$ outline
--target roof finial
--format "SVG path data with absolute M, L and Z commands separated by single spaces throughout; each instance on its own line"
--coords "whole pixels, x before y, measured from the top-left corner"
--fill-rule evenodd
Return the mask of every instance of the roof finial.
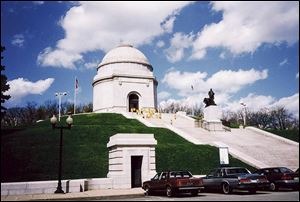
M 133 47 L 133 45 L 132 45 L 121 38 L 120 38 L 118 47 Z

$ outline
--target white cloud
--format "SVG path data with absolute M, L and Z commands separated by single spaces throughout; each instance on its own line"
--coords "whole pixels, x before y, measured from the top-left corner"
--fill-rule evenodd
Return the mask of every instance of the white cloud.
M 98 67 L 99 63 L 100 62 L 87 62 L 89 63 L 85 63 L 84 66 L 88 69 L 96 69 Z
M 187 35 L 186 35 L 183 33 L 178 32 L 176 33 L 175 33 L 170 41 L 170 46 L 169 48 L 165 50 L 165 52 L 167 56 L 168 61 L 172 62 L 173 63 L 182 60 L 184 56 L 184 51 L 191 46 L 193 41 L 194 35 L 191 33 Z
M 171 94 L 169 92 L 163 91 L 159 93 L 158 94 L 158 100 L 163 100 L 169 98 Z
M 56 50 L 52 50 L 51 47 L 48 47 L 43 50 L 43 51 L 39 53 L 37 60 L 37 63 L 43 66 L 47 66 L 62 67 L 71 69 L 75 69 L 75 62 L 82 61 L 83 59 L 82 55 L 78 54 L 79 53 L 70 52 L 63 50 L 58 49 Z
M 165 45 L 164 41 L 160 40 L 156 43 L 156 46 L 159 48 L 161 48 Z
M 168 84 L 166 85 L 171 88 L 179 91 L 179 95 L 184 96 L 185 96 L 194 92 L 198 92 L 201 88 L 202 89 L 205 84 L 205 83 L 204 79 L 208 76 L 206 72 L 181 72 L 176 70 L 172 70 L 167 72 L 162 80 L 162 83 Z M 193 90 L 192 87 L 191 87 L 193 84 Z
M 299 71 L 296 75 L 296 78 L 299 79 Z
M 266 79 L 268 75 L 268 70 L 259 71 L 252 68 L 253 69 L 247 70 L 243 70 L 241 69 L 237 71 L 227 70 L 221 70 L 212 75 L 211 77 L 207 78 L 207 73 L 198 71 L 199 72 L 182 72 L 174 70 L 167 72 L 161 82 L 172 88 L 179 91 L 179 95 L 184 96 L 196 93 L 207 93 L 210 88 L 219 93 L 224 93 L 224 97 L 229 97 L 225 94 L 230 94 L 238 92 L 242 88 L 248 85 L 255 83 L 256 81 Z M 190 87 L 193 86 L 193 89 Z
M 279 63 L 279 66 L 284 66 L 282 65 L 288 64 L 288 60 L 286 59 L 285 59 Z
M 225 59 L 226 58 L 226 54 L 227 53 L 224 52 L 220 53 L 219 57 L 222 59 Z
M 243 109 L 243 106 L 239 103 L 243 103 L 246 104 L 247 109 L 251 111 L 257 111 L 263 108 L 268 107 L 273 103 L 275 102 L 275 98 L 271 97 L 273 96 L 258 95 L 251 93 L 246 97 L 240 98 L 239 100 L 231 101 L 233 102 L 224 103 L 224 110 L 226 111 L 230 111 L 235 112 L 239 111 Z
M 43 80 L 39 80 L 35 82 L 32 82 L 26 79 L 22 78 L 18 78 L 10 81 L 8 81 L 10 88 L 7 92 L 8 95 L 11 95 L 11 99 L 8 101 L 17 101 L 26 96 L 30 94 L 42 94 L 51 86 L 54 81 L 54 78 L 50 78 Z
M 229 94 L 217 94 L 215 100 L 219 99 L 220 100 L 215 102 L 223 109 L 223 112 L 237 112 L 243 110 L 243 106 L 239 103 L 245 103 L 247 110 L 254 112 L 267 108 L 271 110 L 277 107 L 283 107 L 296 118 L 299 118 L 299 92 L 293 95 L 288 97 L 284 97 L 278 100 L 271 96 L 262 95 L 258 95 L 251 93 L 249 95 L 238 100 L 230 101 L 228 95 Z M 164 100 L 159 103 L 159 107 L 163 109 L 168 107 L 172 105 L 176 105 L 184 107 L 186 106 L 191 108 L 192 107 L 204 107 L 203 98 L 208 94 L 196 94 L 180 99 L 172 99 Z
M 271 106 L 272 107 L 284 107 L 296 117 L 299 118 L 299 93 L 297 93 L 289 97 L 285 97 L 280 99 Z
M 221 92 L 228 93 L 234 93 L 238 91 L 243 87 L 247 85 L 250 85 L 256 82 L 256 81 L 266 79 L 268 75 L 268 70 L 259 71 L 252 68 L 252 69 L 248 70 L 244 70 L 240 69 L 238 71 L 226 70 L 221 70 L 211 76 L 207 81 L 207 85 L 216 90 Z
M 278 107 L 283 107 L 293 114 L 293 116 L 299 118 L 299 93 L 295 93 L 294 95 L 287 97 L 283 97 L 278 100 L 271 96 L 259 95 L 255 95 L 257 94 L 250 93 L 248 96 L 232 102 L 224 103 L 224 105 L 223 109 L 226 111 L 231 111 L 235 112 L 239 111 L 243 108 L 240 103 L 245 103 L 248 110 L 251 111 L 255 112 L 260 110 L 264 108 L 272 109 Z
M 202 59 L 206 54 L 207 49 L 221 47 L 225 48 L 235 55 L 243 53 L 253 53 L 260 46 L 265 43 L 273 44 L 277 45 L 285 42 L 290 45 L 298 41 L 299 33 L 299 2 L 287 2 L 283 1 L 271 2 L 227 2 L 217 1 L 212 3 L 212 7 L 213 11 L 220 11 L 224 14 L 220 22 L 207 25 L 198 33 L 197 38 L 194 42 L 193 47 L 193 53 L 190 59 Z
M 33 4 L 37 5 L 41 5 L 45 3 L 44 1 L 33 1 L 32 0 Z
M 174 22 L 176 18 L 174 14 L 173 16 L 170 17 L 162 23 L 162 27 L 167 33 L 171 33 L 173 29 Z
M 182 8 L 191 3 L 189 2 L 113 2 L 104 2 L 79 2 L 79 5 L 74 6 L 65 14 L 60 23 L 65 32 L 65 37 L 57 42 L 56 47 L 54 50 L 48 48 L 41 53 L 42 57 L 39 57 L 39 63 L 43 66 L 59 66 L 69 68 L 74 68 L 74 63 L 82 58 L 82 54 L 91 51 L 100 50 L 107 51 L 118 45 L 121 41 L 132 44 L 137 47 L 142 45 L 151 43 L 155 37 L 159 36 L 172 30 L 175 18 Z M 67 57 L 60 56 L 65 54 Z
M 21 34 L 17 34 L 15 35 L 14 35 L 12 40 L 11 43 L 12 45 L 20 47 L 23 47 L 25 41 L 24 37 L 25 36 Z

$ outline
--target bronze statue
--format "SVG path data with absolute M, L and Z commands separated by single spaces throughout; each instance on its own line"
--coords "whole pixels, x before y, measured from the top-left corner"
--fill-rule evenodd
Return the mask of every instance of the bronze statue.
M 203 102 L 207 105 L 204 107 L 207 107 L 211 105 L 216 105 L 214 101 L 214 93 L 211 88 L 209 92 L 208 91 L 209 98 L 204 98 Z

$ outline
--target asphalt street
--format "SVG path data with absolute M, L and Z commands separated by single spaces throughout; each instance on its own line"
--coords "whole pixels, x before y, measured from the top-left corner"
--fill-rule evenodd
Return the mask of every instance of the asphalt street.
M 177 196 L 169 198 L 165 196 L 162 194 L 158 194 L 149 196 L 135 197 L 126 198 L 126 197 L 110 199 L 106 199 L 104 200 L 117 201 L 202 201 L 257 201 L 299 201 L 299 191 L 283 191 L 275 192 L 263 191 L 259 191 L 255 194 L 250 194 L 247 192 L 235 192 L 231 194 L 227 195 L 226 195 L 219 193 L 212 193 L 214 192 L 206 193 L 199 193 L 198 196 L 192 197 L 188 194 L 184 194 Z

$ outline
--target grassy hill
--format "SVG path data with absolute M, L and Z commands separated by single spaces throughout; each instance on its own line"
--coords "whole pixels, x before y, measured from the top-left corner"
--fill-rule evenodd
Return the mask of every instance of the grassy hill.
M 118 114 L 86 114 L 73 116 L 74 121 L 74 125 L 71 130 L 64 130 L 63 151 L 63 179 L 101 178 L 106 177 L 108 170 L 108 150 L 106 145 L 109 141 L 109 137 L 117 133 L 153 133 L 158 143 L 156 147 L 156 167 L 157 171 L 170 170 L 189 170 L 194 174 L 205 174 L 215 167 L 219 165 L 219 154 L 217 148 L 207 145 L 202 145 L 198 146 L 189 142 L 167 129 L 161 128 L 148 128 L 137 120 L 127 119 L 123 116 Z M 56 180 L 58 171 L 59 130 L 52 130 L 49 120 L 47 120 L 21 130 L 2 130 L 1 141 L 1 182 L 26 181 L 51 180 Z M 230 156 L 230 164 L 236 166 L 244 166 L 252 170 L 253 168 Z M 65 118 L 62 118 L 61 122 L 65 124 Z

